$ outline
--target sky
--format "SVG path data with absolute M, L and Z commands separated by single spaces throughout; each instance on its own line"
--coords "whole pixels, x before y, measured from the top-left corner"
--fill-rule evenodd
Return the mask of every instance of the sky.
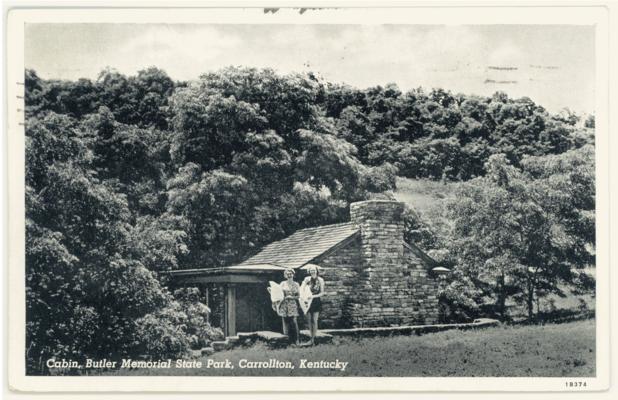
M 340 25 L 156 24 L 27 24 L 25 39 L 25 65 L 47 79 L 95 78 L 104 68 L 110 67 L 130 76 L 151 65 L 163 69 L 174 80 L 196 80 L 202 73 L 214 71 L 230 65 L 273 68 L 282 73 L 312 71 L 330 82 L 343 83 L 360 88 L 395 83 L 403 91 L 415 88 L 443 88 L 455 93 L 490 95 L 497 91 L 504 91 L 511 97 L 527 96 L 553 113 L 566 107 L 578 113 L 594 113 L 595 46 L 593 26 L 573 25 Z

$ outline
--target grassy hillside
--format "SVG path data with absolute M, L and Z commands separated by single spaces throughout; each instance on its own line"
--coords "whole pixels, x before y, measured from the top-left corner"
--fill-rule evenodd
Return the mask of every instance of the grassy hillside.
M 205 366 L 210 358 L 217 361 L 230 360 L 235 369 L 216 369 L 203 367 L 198 369 L 170 369 L 120 370 L 121 375 L 250 375 L 293 376 L 394 376 L 471 377 L 475 376 L 530 377 L 591 377 L 595 375 L 595 320 L 586 320 L 571 323 L 536 326 L 503 326 L 473 331 L 449 331 L 418 336 L 400 336 L 385 338 L 336 338 L 336 343 L 308 348 L 269 349 L 260 344 L 249 347 L 220 352 L 200 359 Z M 289 361 L 296 367 L 292 369 L 241 369 L 238 362 L 242 359 L 253 361 L 266 361 L 273 358 L 282 361 Z M 338 360 L 349 363 L 344 371 L 337 369 L 299 369 L 300 359 L 333 361 Z
M 396 199 L 405 203 L 422 213 L 426 212 L 438 202 L 453 195 L 454 190 L 459 183 L 455 182 L 444 182 L 427 180 L 423 180 L 397 177 L 397 188 L 394 194 Z

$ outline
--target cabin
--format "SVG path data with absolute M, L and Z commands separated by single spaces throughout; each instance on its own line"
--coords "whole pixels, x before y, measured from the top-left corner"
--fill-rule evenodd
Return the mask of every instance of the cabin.
M 174 284 L 200 287 L 206 302 L 211 309 L 211 324 L 221 327 L 227 336 L 234 336 L 238 332 L 281 331 L 281 319 L 271 307 L 269 294 L 266 289 L 270 280 L 278 282 L 284 281 L 283 272 L 288 267 L 296 270 L 295 280 L 299 282 L 307 275 L 306 264 L 317 264 L 326 285 L 320 322 L 320 329 L 436 324 L 438 317 L 438 295 L 439 275 L 449 271 L 441 267 L 413 243 L 407 243 L 404 239 L 403 203 L 389 200 L 369 200 L 350 204 L 350 222 L 302 229 L 282 240 L 269 244 L 256 254 L 239 264 L 220 268 L 206 268 L 172 271 L 171 276 Z

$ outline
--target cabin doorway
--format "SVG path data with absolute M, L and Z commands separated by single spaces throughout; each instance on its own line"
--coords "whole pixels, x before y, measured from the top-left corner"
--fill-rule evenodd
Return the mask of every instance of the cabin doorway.
M 258 284 L 241 284 L 236 286 L 236 332 L 273 331 L 280 332 L 282 326 L 281 319 L 272 308 L 270 300 L 270 296 L 267 290 L 268 285 L 264 283 Z

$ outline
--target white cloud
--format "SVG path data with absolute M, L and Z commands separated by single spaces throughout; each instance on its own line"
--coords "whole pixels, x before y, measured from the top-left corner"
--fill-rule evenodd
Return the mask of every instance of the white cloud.
M 494 49 L 490 54 L 487 61 L 489 65 L 501 67 L 516 66 L 520 66 L 525 59 L 525 55 L 521 48 L 510 43 L 503 43 L 498 47 Z
M 170 75 L 182 79 L 194 78 L 199 74 L 208 70 L 213 63 L 225 53 L 238 48 L 242 45 L 242 39 L 233 35 L 225 34 L 213 27 L 199 27 L 195 29 L 179 29 L 169 25 L 147 27 L 142 33 L 130 39 L 118 49 L 118 70 L 132 72 L 149 65 L 155 65 L 167 71 Z
M 589 112 L 593 111 L 594 55 L 594 37 L 592 27 L 518 26 L 328 25 L 189 25 L 82 24 L 63 28 L 49 25 L 27 31 L 27 65 L 36 69 L 44 77 L 74 79 L 85 76 L 93 78 L 107 65 L 127 74 L 133 74 L 145 67 L 154 65 L 164 70 L 174 79 L 185 80 L 195 79 L 202 73 L 233 65 L 273 68 L 283 73 L 310 70 L 321 73 L 327 80 L 362 87 L 395 82 L 404 90 L 420 86 L 428 88 L 441 87 L 456 92 L 490 95 L 497 90 L 504 90 L 512 96 L 528 96 L 554 111 L 566 106 Z M 540 63 L 559 65 L 560 70 L 530 71 L 529 65 Z M 516 85 L 487 84 L 486 79 L 518 81 Z M 516 71 L 491 70 L 488 66 L 516 66 Z

